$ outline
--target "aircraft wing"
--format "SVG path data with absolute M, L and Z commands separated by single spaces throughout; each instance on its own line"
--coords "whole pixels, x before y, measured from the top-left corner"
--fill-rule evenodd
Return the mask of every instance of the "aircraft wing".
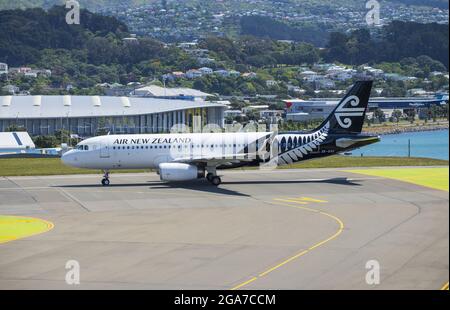
M 218 156 L 211 155 L 197 156 L 181 158 L 177 158 L 171 162 L 177 163 L 196 164 L 216 165 L 214 166 L 237 164 L 243 162 L 251 162 L 255 158 L 253 157 L 248 159 L 248 155 L 240 154 L 230 154 L 226 155 L 216 155 Z

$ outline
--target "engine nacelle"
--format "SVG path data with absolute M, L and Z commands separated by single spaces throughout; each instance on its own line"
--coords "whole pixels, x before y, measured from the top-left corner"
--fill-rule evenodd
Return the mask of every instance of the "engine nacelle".
M 180 163 L 163 163 L 159 165 L 159 169 L 160 179 L 164 181 L 185 181 L 197 179 L 204 178 L 205 174 L 205 170 L 193 165 L 186 164 Z

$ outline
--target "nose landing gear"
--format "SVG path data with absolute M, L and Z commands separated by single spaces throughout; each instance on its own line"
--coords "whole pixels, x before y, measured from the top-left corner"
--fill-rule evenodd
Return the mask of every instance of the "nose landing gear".
M 219 186 L 221 183 L 222 182 L 220 177 L 215 174 L 216 173 L 209 172 L 206 177 L 206 178 L 211 184 L 215 186 Z
M 110 184 L 109 175 L 109 171 L 104 171 L 104 175 L 102 180 L 101 182 L 103 186 L 109 186 Z
M 212 176 L 211 182 L 210 180 L 211 184 L 213 184 L 215 186 L 219 186 L 221 183 L 222 182 L 220 177 L 218 176 L 214 176 L 213 178 Z

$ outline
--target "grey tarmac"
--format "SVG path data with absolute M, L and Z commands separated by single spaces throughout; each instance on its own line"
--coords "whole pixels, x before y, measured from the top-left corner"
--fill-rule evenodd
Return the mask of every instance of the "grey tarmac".
M 217 188 L 204 181 L 164 184 L 153 174 L 111 174 L 111 187 L 101 187 L 99 175 L 0 178 L 0 214 L 31 216 L 51 221 L 55 226 L 53 230 L 40 235 L 0 244 L 0 289 L 439 289 L 449 280 L 449 193 L 402 182 L 353 174 L 341 169 L 318 169 L 314 170 L 250 171 L 227 171 L 222 173 L 223 184 Z M 380 285 L 367 285 L 366 280 L 366 263 L 369 259 L 378 261 L 381 268 Z M 80 264 L 80 286 L 67 285 L 65 263 L 76 259 Z

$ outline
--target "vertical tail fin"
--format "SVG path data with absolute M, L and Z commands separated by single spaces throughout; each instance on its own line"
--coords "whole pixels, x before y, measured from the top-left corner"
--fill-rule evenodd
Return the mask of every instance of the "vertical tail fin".
M 339 103 L 335 109 L 319 128 L 322 128 L 328 124 L 329 124 L 329 133 L 334 134 L 338 134 L 361 133 L 364 122 L 372 87 L 373 81 L 360 81 L 355 83 L 351 89 Z

